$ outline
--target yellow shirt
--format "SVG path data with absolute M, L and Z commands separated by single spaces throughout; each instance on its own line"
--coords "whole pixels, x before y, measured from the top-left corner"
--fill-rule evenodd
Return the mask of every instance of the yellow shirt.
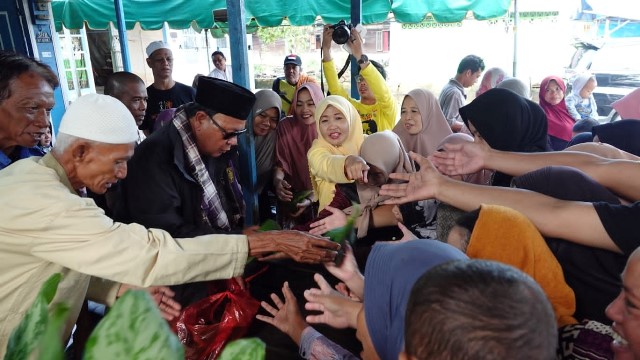
M 114 300 L 118 286 L 112 282 L 131 284 L 137 286 L 166 285 L 234 277 L 242 273 L 247 258 L 248 248 L 246 235 L 210 235 L 189 239 L 174 239 L 165 231 L 145 228 L 137 224 L 127 225 L 110 220 L 92 199 L 79 197 L 72 187 L 62 167 L 50 153 L 41 158 L 33 157 L 19 161 L 0 172 L 0 197 L 4 201 L 0 217 L 0 356 L 4 356 L 9 335 L 18 324 L 33 301 L 43 282 L 53 274 L 59 272 L 64 275 L 52 304 L 63 302 L 69 305 L 71 309 L 64 334 L 68 336 L 86 296 L 95 296 L 95 300 L 109 304 Z
M 360 116 L 364 133 L 369 134 L 380 131 L 393 129 L 397 121 L 397 105 L 384 79 L 374 66 L 370 65 L 361 70 L 360 74 L 363 76 L 376 99 L 375 103 L 371 105 L 362 104 L 361 102 L 350 97 L 346 89 L 340 86 L 335 66 L 333 60 L 322 63 L 323 69 L 328 86 L 329 92 L 333 95 L 338 95 L 347 99 L 356 109 Z

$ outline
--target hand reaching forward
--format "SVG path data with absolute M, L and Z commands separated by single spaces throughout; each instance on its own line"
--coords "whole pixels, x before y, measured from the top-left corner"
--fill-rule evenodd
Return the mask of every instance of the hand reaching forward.
M 275 294 L 270 294 L 275 307 L 266 302 L 261 302 L 261 306 L 273 316 L 271 317 L 259 314 L 255 317 L 274 326 L 292 338 L 296 344 L 300 345 L 301 333 L 308 325 L 303 319 L 294 296 L 287 282 L 284 282 L 282 290 L 284 298 L 284 302 Z
M 337 266 L 333 263 L 325 263 L 325 267 L 330 273 L 343 282 L 349 291 L 349 296 L 354 296 L 360 299 L 363 299 L 364 285 L 364 277 L 360 271 L 351 246 L 347 245 L 346 246 L 344 258 L 340 266 Z
M 290 202 L 293 198 L 293 194 L 291 190 L 290 191 L 291 186 L 286 180 L 282 179 L 283 180 L 276 180 L 275 186 L 275 190 L 276 194 L 279 199 L 280 200 L 284 202 Z
M 326 206 L 325 209 L 333 214 L 315 222 L 310 225 L 310 229 L 309 233 L 315 235 L 321 235 L 329 231 L 346 225 L 347 221 L 347 215 L 341 210 L 330 206 Z
M 124 295 L 129 289 L 141 289 L 149 292 L 157 306 L 162 316 L 165 320 L 170 321 L 179 316 L 182 308 L 180 304 L 172 298 L 176 295 L 169 287 L 161 286 L 154 286 L 146 288 L 138 288 L 138 287 L 125 284 L 121 284 L 117 297 Z
M 344 169 L 347 179 L 357 181 L 361 183 L 367 183 L 369 178 L 367 178 L 369 167 L 365 160 L 358 156 L 348 155 L 345 161 Z
M 439 184 L 443 177 L 434 167 L 428 159 L 411 151 L 409 156 L 420 165 L 420 171 L 412 173 L 393 173 L 389 175 L 391 179 L 407 181 L 407 182 L 396 184 L 386 184 L 382 186 L 379 194 L 391 196 L 391 198 L 385 201 L 384 204 L 401 204 L 413 201 L 435 198 Z
M 310 263 L 317 263 L 333 261 L 335 258 L 340 245 L 329 240 L 303 232 L 290 230 L 255 232 L 247 234 L 249 246 L 249 256 L 263 257 L 272 253 L 282 252 L 297 262 Z
M 305 291 L 304 295 L 307 301 L 304 307 L 308 310 L 320 311 L 321 315 L 309 315 L 305 318 L 308 323 L 323 323 L 331 326 L 335 328 L 346 328 L 348 327 L 355 328 L 357 324 L 357 315 L 362 307 L 362 303 L 354 301 L 344 296 L 331 288 L 321 275 L 317 274 L 313 277 L 319 285 L 321 289 L 310 289 Z
M 485 141 L 481 138 L 474 141 L 476 142 L 466 142 L 455 144 L 444 144 L 444 151 L 439 151 L 432 154 L 430 159 L 436 168 L 445 175 L 461 175 L 474 173 L 484 168 L 487 155 L 491 149 Z

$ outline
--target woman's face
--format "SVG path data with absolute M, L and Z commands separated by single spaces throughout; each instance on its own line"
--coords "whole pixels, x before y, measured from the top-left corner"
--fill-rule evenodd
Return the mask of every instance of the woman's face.
M 214 65 L 218 70 L 225 71 L 226 69 L 226 59 L 222 56 L 218 54 L 216 54 L 212 59 Z
M 564 97 L 564 93 L 558 84 L 555 80 L 550 80 L 545 90 L 544 96 L 544 100 L 552 105 L 557 105 L 562 101 Z
M 401 120 L 404 127 L 409 134 L 413 135 L 417 134 L 422 130 L 423 126 L 422 121 L 422 117 L 419 109 L 414 99 L 410 96 L 405 96 L 401 109 Z
M 471 119 L 469 119 L 468 122 L 468 126 L 469 130 L 474 138 L 474 141 L 482 141 L 483 139 L 475 127 L 472 123 Z
M 591 77 L 583 87 L 579 93 L 582 99 L 589 99 L 597 85 L 596 80 L 592 78 Z
M 321 115 L 320 119 L 319 128 L 321 136 L 329 143 L 334 146 L 340 146 L 345 142 L 349 135 L 349 124 L 348 120 L 336 107 L 329 105 Z
M 316 110 L 316 106 L 312 97 L 309 90 L 304 88 L 298 92 L 297 100 L 295 108 L 295 114 L 296 118 L 302 121 L 307 125 L 311 124 L 315 121 L 313 116 Z
M 280 115 L 278 109 L 272 107 L 256 115 L 254 119 L 254 123 L 253 128 L 255 136 L 265 136 L 271 131 L 275 129 L 277 125 L 279 116 Z

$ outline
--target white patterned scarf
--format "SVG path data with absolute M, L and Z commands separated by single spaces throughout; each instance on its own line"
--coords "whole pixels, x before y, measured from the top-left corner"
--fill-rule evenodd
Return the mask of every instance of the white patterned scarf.
M 201 205 L 203 221 L 211 226 L 214 224 L 218 227 L 225 230 L 230 230 L 230 227 L 226 212 L 223 209 L 219 195 L 202 160 L 193 137 L 192 129 L 184 109 L 177 111 L 173 119 L 173 124 L 177 129 L 181 137 L 189 166 L 192 175 L 203 189 L 203 200 Z

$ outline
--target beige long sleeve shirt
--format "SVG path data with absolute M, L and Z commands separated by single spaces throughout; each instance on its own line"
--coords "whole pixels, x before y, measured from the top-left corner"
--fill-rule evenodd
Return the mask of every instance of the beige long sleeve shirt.
M 137 224 L 126 225 L 112 221 L 91 199 L 79 197 L 72 187 L 62 167 L 50 153 L 41 158 L 33 157 L 19 161 L 0 172 L 0 197 L 2 204 L 0 212 L 0 357 L 4 356 L 9 335 L 21 320 L 34 299 L 42 283 L 52 274 L 59 272 L 64 275 L 53 303 L 66 302 L 71 308 L 65 335 L 69 334 L 87 294 L 107 304 L 114 300 L 117 287 L 114 282 L 139 286 L 168 285 L 189 282 L 228 278 L 240 275 L 244 268 L 248 253 L 248 243 L 245 235 L 210 235 L 189 239 L 174 239 L 167 232 L 157 229 L 147 229 Z

